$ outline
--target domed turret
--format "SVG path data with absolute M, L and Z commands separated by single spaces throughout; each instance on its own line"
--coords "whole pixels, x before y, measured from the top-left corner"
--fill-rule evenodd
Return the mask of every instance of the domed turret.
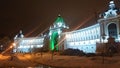
M 24 36 L 22 32 L 22 30 L 20 30 L 19 34 L 18 34 L 13 38 L 15 39 L 19 38 L 23 38 Z
M 57 27 L 63 27 L 65 24 L 64 20 L 61 16 L 60 14 L 59 14 L 54 23 L 54 28 Z

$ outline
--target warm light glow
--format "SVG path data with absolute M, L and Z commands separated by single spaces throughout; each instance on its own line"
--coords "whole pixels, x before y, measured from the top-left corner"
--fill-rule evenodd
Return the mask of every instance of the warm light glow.
M 10 46 L 10 48 L 13 48 L 13 46 Z
M 16 46 L 15 42 L 14 44 L 13 42 L 13 46 Z

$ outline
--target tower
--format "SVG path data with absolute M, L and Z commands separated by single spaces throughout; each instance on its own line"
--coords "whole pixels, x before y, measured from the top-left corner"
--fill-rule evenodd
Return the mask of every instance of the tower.
M 14 44 L 15 42 L 16 46 L 14 46 L 13 52 L 17 52 L 17 48 L 19 44 L 18 42 L 21 42 L 19 40 L 22 38 L 24 38 L 24 36 L 22 32 L 22 30 L 20 30 L 20 31 L 14 38 Z
M 20 32 L 13 38 L 15 39 L 19 38 L 23 38 L 24 36 L 22 32 L 22 30 L 20 30 Z
M 105 37 L 107 41 L 107 38 L 111 37 L 110 36 L 114 38 L 116 39 L 114 40 L 118 41 L 119 37 L 120 29 L 120 14 L 119 16 L 117 12 L 119 11 L 116 9 L 116 7 L 114 1 L 113 0 L 109 2 L 109 8 L 105 13 L 104 11 L 103 18 L 102 18 L 97 21 L 101 24 L 100 25 L 101 30 L 100 28 L 101 33 L 101 37 L 105 36 L 107 37 Z
M 58 43 L 61 36 L 61 34 L 63 31 L 63 29 L 68 28 L 65 23 L 63 18 L 62 18 L 60 14 L 59 14 L 54 23 L 53 22 L 53 26 L 50 26 L 49 33 L 49 37 L 50 45 L 49 46 L 51 51 L 56 50 L 58 51 L 59 50 Z

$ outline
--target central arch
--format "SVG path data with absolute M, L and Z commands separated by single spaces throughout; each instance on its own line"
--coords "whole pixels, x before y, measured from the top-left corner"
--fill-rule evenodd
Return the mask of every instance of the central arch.
M 115 23 L 112 23 L 108 25 L 108 35 L 113 37 L 116 38 L 117 38 L 117 27 Z

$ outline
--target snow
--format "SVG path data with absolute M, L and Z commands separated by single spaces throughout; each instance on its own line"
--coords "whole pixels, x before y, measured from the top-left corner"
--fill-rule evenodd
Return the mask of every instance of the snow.
M 55 67 L 64 68 L 119 68 L 120 62 L 120 56 L 118 55 L 111 57 L 104 57 L 104 63 L 102 63 L 103 61 L 103 57 L 101 56 L 90 57 L 82 56 L 83 57 L 77 56 L 68 56 L 54 55 L 54 56 L 50 53 L 43 53 L 41 57 L 41 54 L 18 54 L 14 56 L 13 55 L 13 60 L 10 60 L 11 55 L 10 57 L 9 55 L 7 56 L 0 55 L 0 68 L 3 67 L 8 67 L 13 66 L 18 68 L 25 67 L 33 67 L 39 65 L 37 64 L 41 64 Z
M 120 62 L 120 57 L 119 59 L 120 56 L 108 57 L 104 57 L 104 64 L 102 63 L 103 61 L 103 57 L 99 56 L 93 57 L 88 57 L 82 56 L 84 57 L 76 56 L 63 56 L 57 55 L 53 56 L 53 60 L 52 57 L 52 55 L 50 54 L 45 54 L 41 57 L 42 56 L 36 57 L 34 57 L 35 62 L 40 63 L 51 66 L 63 68 L 63 67 L 72 68 L 108 68 L 106 67 L 113 68 L 119 68 Z M 35 60 L 36 59 L 38 60 Z

